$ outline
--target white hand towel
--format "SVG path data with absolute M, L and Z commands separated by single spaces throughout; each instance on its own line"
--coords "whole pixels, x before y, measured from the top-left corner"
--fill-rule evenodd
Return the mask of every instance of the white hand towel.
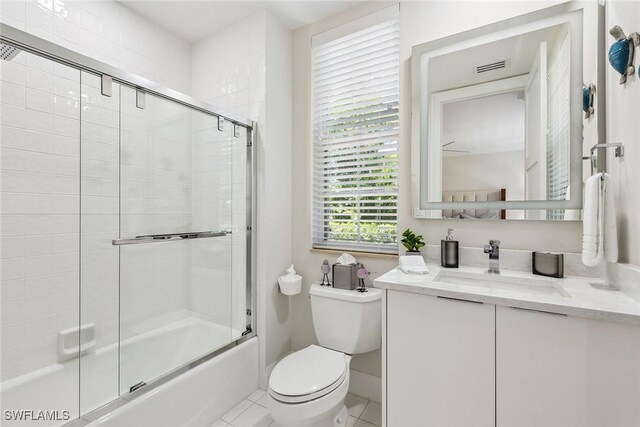
M 399 259 L 400 268 L 404 273 L 409 274 L 428 274 L 429 270 L 425 263 L 423 258 L 419 255 L 411 255 L 409 256 L 400 256 Z
M 604 256 L 606 261 L 609 262 L 614 263 L 618 261 L 618 250 L 617 231 L 616 214 L 612 184 L 612 180 L 611 176 L 605 173 L 602 185 L 604 204 L 604 225 L 603 229 L 604 249 Z
M 585 195 L 583 225 L 583 239 L 582 262 L 588 266 L 597 266 L 605 259 L 610 262 L 616 262 L 618 257 L 616 217 L 613 199 L 613 192 L 608 189 L 611 178 L 606 174 L 599 173 L 588 178 L 585 184 Z

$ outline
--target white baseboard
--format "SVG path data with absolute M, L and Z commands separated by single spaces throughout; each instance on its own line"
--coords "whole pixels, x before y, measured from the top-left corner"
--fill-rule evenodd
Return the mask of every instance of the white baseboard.
M 365 398 L 367 398 L 376 402 L 381 403 L 382 393 L 382 383 L 381 378 L 358 371 L 350 370 L 350 377 L 349 392 Z

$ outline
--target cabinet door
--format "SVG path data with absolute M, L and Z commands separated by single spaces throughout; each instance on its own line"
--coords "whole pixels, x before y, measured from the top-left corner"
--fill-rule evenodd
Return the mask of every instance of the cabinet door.
M 495 426 L 495 306 L 486 304 L 440 298 L 396 291 L 388 291 L 387 306 L 387 346 L 386 351 L 387 411 L 387 425 L 395 427 L 426 426 Z
M 533 426 L 537 427 L 552 426 L 640 426 L 640 327 L 636 326 L 497 306 L 496 315 L 496 392 L 497 426 Z

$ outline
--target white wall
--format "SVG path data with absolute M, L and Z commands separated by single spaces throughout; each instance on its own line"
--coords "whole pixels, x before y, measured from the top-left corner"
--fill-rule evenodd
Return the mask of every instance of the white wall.
M 443 157 L 443 191 L 459 191 L 507 189 L 507 200 L 524 200 L 524 151 L 512 151 L 483 154 L 468 154 Z
M 625 144 L 625 156 L 621 159 L 615 158 L 612 149 L 608 154 L 608 168 L 613 179 L 617 212 L 619 247 L 619 262 L 640 266 L 640 119 L 640 79 L 638 75 L 640 50 L 636 49 L 636 74 L 629 76 L 625 85 L 618 85 L 619 74 L 607 64 L 606 72 L 607 106 L 607 142 L 621 142 Z M 640 31 L 640 3 L 634 0 L 607 0 L 606 5 L 606 28 L 609 29 L 615 25 L 620 25 L 627 34 L 634 31 Z M 607 36 L 606 45 L 608 49 L 614 38 Z
M 425 236 L 427 243 L 433 244 L 446 235 L 447 228 L 455 228 L 457 236 L 463 246 L 480 247 L 490 239 L 500 239 L 506 249 L 541 249 L 568 252 L 579 252 L 581 248 L 581 222 L 510 222 L 490 221 L 482 222 L 480 229 L 475 221 L 417 220 L 412 217 L 410 171 L 411 95 L 410 59 L 412 46 L 556 4 L 558 1 L 520 2 L 481 1 L 453 2 L 441 0 L 425 2 L 400 1 L 400 37 L 401 85 L 400 120 L 399 231 L 409 227 Z M 310 226 L 311 186 L 311 143 L 310 40 L 313 35 L 358 18 L 393 4 L 389 2 L 370 2 L 294 31 L 293 50 L 293 84 L 294 88 L 293 109 L 293 234 L 293 258 L 304 279 L 304 292 L 295 301 L 297 327 L 293 336 L 293 349 L 301 348 L 315 341 L 308 300 L 305 296 L 312 281 L 321 279 L 318 269 L 324 258 L 335 259 L 338 253 L 312 251 Z M 354 358 L 351 368 L 380 376 L 380 352 L 372 352 Z M 370 271 L 375 271 L 373 278 L 397 265 L 397 258 L 361 255 L 357 258 L 364 262 Z
M 291 263 L 291 91 L 291 32 L 285 29 L 270 12 L 258 12 L 197 43 L 193 50 L 193 93 L 203 94 L 204 99 L 232 113 L 255 120 L 258 124 L 257 157 L 257 212 L 253 213 L 257 220 L 254 243 L 257 247 L 256 274 L 258 313 L 258 331 L 260 339 L 260 373 L 262 386 L 266 386 L 266 368 L 290 351 L 293 325 L 289 298 L 277 292 L 277 278 Z M 239 270 L 244 266 L 241 255 L 236 251 L 242 246 L 234 245 L 233 299 L 234 325 L 244 321 L 244 277 Z M 236 163 L 241 158 L 235 157 L 233 170 L 244 170 L 244 165 Z M 235 199 L 235 194 L 244 194 L 241 188 L 234 189 L 234 205 L 242 202 Z

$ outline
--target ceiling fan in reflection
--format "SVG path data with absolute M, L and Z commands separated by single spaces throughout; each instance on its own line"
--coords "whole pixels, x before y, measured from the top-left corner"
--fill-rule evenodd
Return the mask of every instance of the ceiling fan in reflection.
M 457 142 L 454 140 L 442 145 L 442 151 L 444 152 L 448 152 L 467 153 L 471 153 L 471 151 L 467 150 L 454 150 L 456 149 L 445 148 Z

